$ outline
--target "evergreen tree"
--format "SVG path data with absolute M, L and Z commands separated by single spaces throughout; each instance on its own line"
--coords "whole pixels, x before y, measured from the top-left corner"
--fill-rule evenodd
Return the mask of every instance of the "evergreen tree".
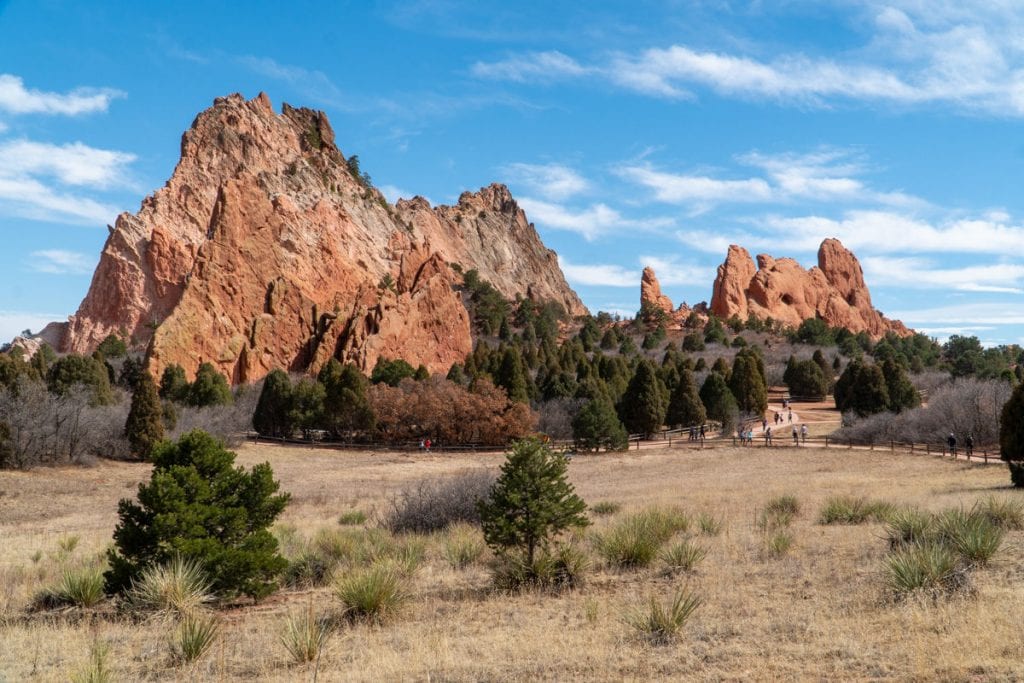
M 416 369 L 416 370 L 412 378 L 416 381 L 424 381 L 429 379 L 430 375 L 429 371 L 425 365 L 421 363 Z
M 767 407 L 767 390 L 763 376 L 759 369 L 756 356 L 744 350 L 736 355 L 729 381 L 729 387 L 735 397 L 738 408 L 745 413 L 762 416 Z
M 495 384 L 505 389 L 511 402 L 529 403 L 529 398 L 526 379 L 521 357 L 518 350 L 514 347 L 507 347 L 502 355 L 501 363 L 495 375 Z
M 906 409 L 917 407 L 920 403 L 919 395 L 900 364 L 890 357 L 880 365 L 884 379 L 889 400 L 888 405 L 889 410 L 899 413 Z
M 791 396 L 808 398 L 821 399 L 828 393 L 828 382 L 819 365 L 811 359 L 795 363 L 792 370 L 786 372 L 790 377 L 786 380 Z
M 125 341 L 116 335 L 110 334 L 98 345 L 97 350 L 101 352 L 105 358 L 120 358 L 126 355 L 128 350 Z
M 685 427 L 703 424 L 707 418 L 706 410 L 700 398 L 693 375 L 688 369 L 684 369 L 680 375 L 679 380 L 669 400 L 666 418 L 666 423 L 673 426 L 680 426 Z
M 415 370 L 406 360 L 398 359 L 391 361 L 384 357 L 379 357 L 371 374 L 370 381 L 374 384 L 385 383 L 393 387 L 397 387 L 401 380 L 415 375 Z M 477 348 L 487 345 L 479 344 Z
M 166 366 L 161 376 L 159 391 L 160 398 L 166 401 L 171 401 L 179 403 L 187 403 L 190 386 L 183 367 L 177 364 Z
M 567 479 L 567 462 L 564 456 L 554 453 L 537 439 L 527 439 L 516 442 L 501 469 L 501 473 L 491 489 L 489 498 L 478 503 L 485 543 L 500 557 L 513 553 L 521 555 L 527 568 L 534 568 L 537 550 L 546 551 L 559 534 L 567 529 L 585 527 L 590 523 L 585 514 L 586 506 Z
M 136 384 L 124 430 L 134 456 L 143 460 L 149 459 L 153 449 L 164 437 L 163 411 L 156 385 L 148 371 L 143 371 Z
M 46 376 L 48 388 L 51 393 L 63 396 L 77 386 L 83 386 L 90 390 L 90 403 L 95 406 L 112 404 L 114 400 L 107 369 L 103 362 L 91 357 L 74 354 L 69 354 L 58 359 L 49 367 Z
M 465 386 L 468 384 L 469 380 L 462 366 L 457 363 L 453 363 L 449 371 L 446 376 L 446 379 L 460 386 Z
M 791 354 L 787 362 L 785 370 L 783 374 L 783 383 L 788 386 L 792 384 L 793 374 L 796 370 L 797 362 L 796 357 Z
M 603 446 L 608 450 L 622 450 L 628 446 L 628 436 L 612 404 L 606 397 L 598 396 L 588 401 L 576 416 L 572 423 L 574 441 L 577 449 L 599 451 Z
M 226 379 L 213 365 L 207 362 L 200 365 L 197 371 L 195 381 L 189 386 L 188 403 L 193 406 L 200 407 L 205 407 L 217 405 L 229 405 L 233 403 L 233 397 Z
M 1002 410 L 1000 425 L 1000 454 L 1002 459 L 1007 462 L 1011 476 L 1011 481 L 1015 487 L 1024 488 L 1024 384 L 1020 384 L 1014 390 Z
M 837 381 L 834 393 L 836 407 L 842 412 L 852 411 L 861 417 L 884 411 L 889 407 L 889 398 L 885 378 L 880 368 L 873 364 L 866 364 L 859 360 L 852 360 Z
M 711 367 L 711 372 L 718 374 L 728 383 L 732 373 L 731 367 L 729 365 L 727 360 L 723 357 L 718 357 Z
M 633 376 L 620 401 L 618 411 L 623 423 L 631 433 L 653 434 L 662 428 L 667 408 L 667 399 L 656 371 L 648 360 L 644 359 L 639 362 Z
M 129 357 L 124 358 L 117 381 L 118 385 L 131 391 L 135 390 L 136 385 L 143 375 L 148 373 L 145 368 L 145 359 L 141 357 Z
M 137 501 L 122 499 L 118 505 L 119 522 L 114 533 L 115 547 L 108 551 L 109 569 L 104 576 L 107 593 L 118 593 L 127 590 L 147 567 L 166 563 L 176 556 L 197 561 L 204 569 L 216 594 L 229 597 L 241 593 L 257 599 L 269 594 L 275 587 L 276 578 L 288 563 L 278 553 L 278 542 L 268 529 L 290 500 L 287 494 L 277 494 L 279 486 L 268 463 L 257 465 L 250 471 L 234 466 L 235 454 L 225 449 L 220 441 L 202 431 L 193 431 L 174 442 L 162 442 L 152 451 L 153 466 L 150 482 L 139 485 Z
M 829 384 L 831 383 L 833 377 L 830 365 L 822 353 L 821 349 L 816 349 L 812 356 L 812 360 L 818 365 Z
M 370 431 L 375 427 L 376 421 L 375 414 L 367 396 L 368 381 L 355 365 L 350 363 L 343 365 L 332 358 L 320 371 L 318 378 L 325 391 L 323 402 L 323 426 L 336 436 L 357 431 Z M 453 364 L 453 369 L 459 367 Z
M 295 426 L 292 421 L 292 389 L 291 382 L 287 374 L 282 369 L 274 369 L 265 377 L 260 395 L 252 419 L 253 428 L 262 436 L 278 438 L 291 436 Z
M 712 372 L 706 378 L 699 392 L 700 399 L 705 408 L 708 418 L 725 423 L 734 418 L 738 410 L 735 399 L 724 378 L 717 373 Z
M 290 410 L 290 419 L 293 425 L 305 431 L 318 427 L 322 422 L 325 394 L 324 385 L 317 381 L 309 378 L 302 378 L 292 386 L 292 398 Z

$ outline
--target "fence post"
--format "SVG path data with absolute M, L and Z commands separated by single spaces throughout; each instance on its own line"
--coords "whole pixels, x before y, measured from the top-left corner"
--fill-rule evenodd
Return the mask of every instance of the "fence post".
M 894 440 L 890 440 L 891 453 L 895 451 L 894 443 Z
M 671 448 L 672 441 L 671 439 L 671 435 L 669 435 L 668 438 L 668 447 Z
M 987 464 L 988 464 L 988 460 L 987 449 L 983 449 L 983 455 L 984 463 Z
M 930 444 L 926 444 L 926 454 L 929 455 L 930 455 Z
M 828 435 L 825 435 L 824 440 L 825 438 L 825 448 L 827 449 L 829 446 L 829 439 Z
M 914 453 L 914 446 L 915 446 L 913 442 L 911 442 L 910 447 L 910 454 L 913 455 Z

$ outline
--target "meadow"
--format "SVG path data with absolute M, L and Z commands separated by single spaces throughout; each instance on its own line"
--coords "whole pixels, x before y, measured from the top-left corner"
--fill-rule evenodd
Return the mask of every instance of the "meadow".
M 90 608 L 32 609 L 40 591 L 60 580 L 63 568 L 95 565 L 110 542 L 119 498 L 130 496 L 150 472 L 144 464 L 102 461 L 90 468 L 66 467 L 0 472 L 0 681 L 63 681 L 88 672 L 92 652 L 104 649 L 112 680 L 313 680 L 328 681 L 461 680 L 1017 680 L 1024 679 L 1024 531 L 1008 530 L 990 563 L 973 571 L 956 592 L 895 599 L 884 570 L 889 547 L 882 515 L 854 524 L 822 524 L 821 511 L 836 496 L 864 497 L 880 508 L 911 506 L 934 512 L 993 500 L 1020 503 L 1024 495 L 1009 488 L 1006 468 L 884 452 L 802 449 L 677 448 L 574 457 L 569 478 L 589 505 L 592 524 L 573 541 L 592 565 L 581 587 L 555 593 L 536 590 L 512 593 L 495 590 L 479 530 L 467 528 L 421 535 L 393 535 L 379 528 L 396 494 L 422 481 L 499 468 L 501 454 L 370 453 L 247 444 L 238 449 L 240 465 L 269 461 L 292 501 L 276 525 L 284 553 L 294 559 L 310 548 L 327 546 L 397 548 L 410 558 L 405 601 L 382 621 L 344 619 L 333 583 L 360 569 L 358 553 L 350 552 L 321 587 L 287 587 L 256 605 L 241 601 L 215 609 L 219 631 L 207 654 L 185 665 L 171 655 L 172 628 L 164 617 L 125 616 L 105 600 Z M 672 535 L 647 566 L 612 563 L 601 553 L 616 526 L 651 507 L 677 516 Z M 674 637 L 658 642 L 633 624 L 652 602 L 665 605 L 682 589 L 701 601 Z M 300 665 L 282 643 L 287 621 L 312 613 L 332 625 L 317 659 Z M 671 567 L 668 549 L 685 542 L 706 552 L 691 568 Z M 766 508 L 788 500 L 784 525 L 766 524 Z M 461 560 L 452 560 L 456 543 L 469 546 Z

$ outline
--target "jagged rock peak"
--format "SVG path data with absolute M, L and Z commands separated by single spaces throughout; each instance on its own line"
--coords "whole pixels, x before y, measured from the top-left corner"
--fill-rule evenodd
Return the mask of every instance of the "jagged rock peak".
M 653 268 L 648 266 L 643 269 L 641 281 L 641 290 L 640 297 L 641 311 L 645 306 L 652 306 L 663 311 L 667 314 L 673 313 L 674 309 L 671 299 L 666 295 L 661 292 L 660 284 Z
M 63 351 L 90 352 L 110 333 L 127 332 L 137 345 L 146 345 L 154 373 L 175 362 L 192 374 L 201 362 L 210 361 L 235 382 L 258 380 L 276 366 L 291 370 L 315 369 L 332 357 L 355 362 L 368 371 L 381 355 L 426 365 L 432 372 L 445 372 L 472 349 L 469 317 L 457 287 L 462 278 L 451 268 L 476 269 L 506 297 L 531 296 L 560 302 L 571 315 L 587 311 L 565 280 L 553 251 L 547 250 L 505 186 L 493 185 L 461 196 L 457 206 L 433 208 L 420 196 L 391 207 L 380 192 L 355 175 L 335 143 L 335 132 L 323 112 L 284 105 L 277 115 L 263 92 L 250 101 L 238 94 L 217 98 L 182 135 L 180 160 L 166 184 L 144 200 L 137 214 L 121 213 L 108 238 L 86 298 L 69 322 L 48 330 Z
M 839 240 L 832 238 L 823 241 L 818 252 L 818 266 L 805 270 L 792 258 L 774 258 L 765 254 L 758 254 L 756 267 L 749 253 L 740 246 L 730 245 L 725 261 L 717 270 L 710 310 L 724 320 L 734 316 L 745 319 L 750 315 L 763 319 L 768 317 L 794 327 L 809 318 L 820 317 L 833 327 L 844 327 L 854 332 L 864 331 L 876 339 L 891 331 L 903 336 L 913 333 L 900 322 L 888 319 L 872 307 L 870 295 L 858 260 Z

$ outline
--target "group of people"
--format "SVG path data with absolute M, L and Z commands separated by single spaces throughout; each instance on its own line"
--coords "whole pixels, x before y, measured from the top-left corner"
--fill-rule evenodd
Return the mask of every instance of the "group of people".
M 968 434 L 965 439 L 964 446 L 966 455 L 969 459 L 973 454 L 973 450 L 974 444 L 973 435 Z M 957 448 L 958 442 L 953 432 L 950 433 L 947 439 L 947 444 L 951 453 L 955 457 L 957 454 Z
M 432 443 L 430 439 L 426 438 L 427 439 L 421 439 L 420 442 L 419 447 L 421 451 L 430 452 Z
M 703 445 L 706 435 L 706 426 L 702 423 L 699 427 L 691 426 L 688 431 L 689 441 L 700 441 Z
M 802 424 L 799 429 L 794 424 L 791 431 L 794 445 L 799 445 L 806 442 L 808 434 L 808 428 L 806 424 Z M 767 426 L 766 419 L 763 424 L 763 435 L 765 442 L 765 446 L 770 446 L 774 445 L 774 439 L 775 435 L 771 427 Z M 751 433 L 751 441 L 752 439 L 752 431 Z

